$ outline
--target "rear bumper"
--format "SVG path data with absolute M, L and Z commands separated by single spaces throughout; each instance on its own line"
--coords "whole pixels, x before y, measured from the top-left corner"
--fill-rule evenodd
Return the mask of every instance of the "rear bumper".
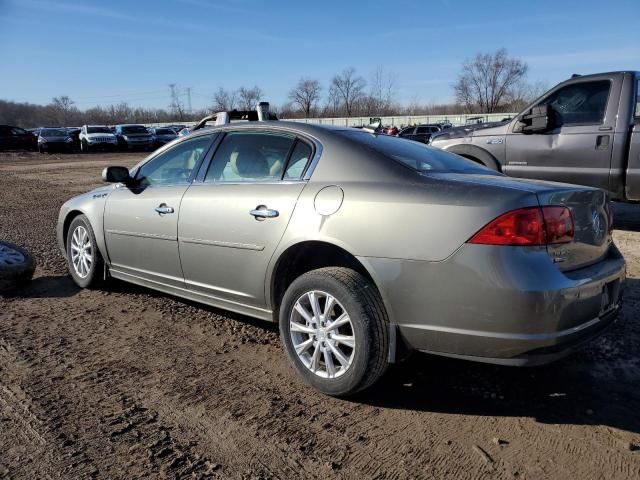
M 547 363 L 562 357 L 598 335 L 615 320 L 619 311 L 625 274 L 625 261 L 613 244 L 606 259 L 585 268 L 563 273 L 555 266 L 544 248 L 499 247 L 466 244 L 450 258 L 441 262 L 420 262 L 386 259 L 363 258 L 381 291 L 391 319 L 396 325 L 400 336 L 408 348 L 454 357 L 485 362 L 512 365 L 533 365 Z

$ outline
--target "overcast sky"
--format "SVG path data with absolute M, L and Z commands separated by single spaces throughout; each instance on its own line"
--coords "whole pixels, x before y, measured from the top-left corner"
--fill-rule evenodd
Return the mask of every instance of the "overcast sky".
M 453 83 L 463 61 L 479 52 L 491 52 L 503 47 L 529 64 L 529 81 L 542 81 L 549 87 L 573 74 L 625 69 L 640 70 L 640 0 L 618 1 L 431 1 L 279 0 L 270 2 L 253 0 L 89 1 L 0 0 L 0 99 L 47 103 L 55 96 L 69 95 L 80 109 L 125 101 L 134 106 L 168 107 L 170 83 L 191 88 L 193 109 L 210 105 L 215 89 L 259 85 L 265 93 L 265 100 L 280 105 L 300 76 L 319 79 L 326 89 L 333 74 L 352 65 L 367 81 L 380 65 L 396 76 L 396 98 L 403 102 L 450 102 Z

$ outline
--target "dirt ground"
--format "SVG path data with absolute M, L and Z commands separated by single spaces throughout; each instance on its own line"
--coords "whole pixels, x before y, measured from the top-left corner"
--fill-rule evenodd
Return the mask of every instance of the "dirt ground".
M 26 246 L 38 259 L 36 275 L 28 287 L 0 299 L 0 478 L 349 478 L 640 479 L 640 206 L 618 205 L 615 238 L 628 262 L 626 302 L 620 319 L 607 333 L 581 352 L 550 366 L 528 369 L 498 367 L 417 354 L 391 369 L 377 386 L 348 401 L 324 397 L 301 383 L 288 365 L 274 325 L 168 297 L 116 281 L 103 291 L 78 290 L 67 275 L 64 261 L 56 246 L 54 230 L 61 203 L 98 183 L 101 169 L 108 164 L 134 165 L 143 155 L 49 155 L 0 153 L 0 238 Z

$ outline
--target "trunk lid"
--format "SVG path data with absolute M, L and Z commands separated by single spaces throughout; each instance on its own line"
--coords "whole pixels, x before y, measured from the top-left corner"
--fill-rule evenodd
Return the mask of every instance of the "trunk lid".
M 564 188 L 560 187 L 554 190 L 538 191 L 537 195 L 541 206 L 564 206 L 570 209 L 573 217 L 574 227 L 574 239 L 571 243 L 549 244 L 547 248 L 549 254 L 559 269 L 565 271 L 576 269 L 590 265 L 599 261 L 606 256 L 612 240 L 609 225 L 611 213 L 608 196 L 604 191 L 587 187 L 574 187 Z

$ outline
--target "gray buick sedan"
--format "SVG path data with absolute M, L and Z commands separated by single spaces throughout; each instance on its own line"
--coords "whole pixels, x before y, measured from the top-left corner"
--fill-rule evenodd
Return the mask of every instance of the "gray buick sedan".
M 612 217 L 606 193 L 595 188 L 510 178 L 458 156 L 414 142 L 361 130 L 272 121 L 227 124 L 194 131 L 158 150 L 134 168 L 108 167 L 102 174 L 108 185 L 68 200 L 61 208 L 56 234 L 74 280 L 80 287 L 95 287 L 112 277 L 206 304 L 279 323 L 282 343 L 292 364 L 305 381 L 326 394 L 343 396 L 368 388 L 407 351 L 416 350 L 476 361 L 513 365 L 539 364 L 557 359 L 602 332 L 618 315 L 626 264 L 611 238 Z

